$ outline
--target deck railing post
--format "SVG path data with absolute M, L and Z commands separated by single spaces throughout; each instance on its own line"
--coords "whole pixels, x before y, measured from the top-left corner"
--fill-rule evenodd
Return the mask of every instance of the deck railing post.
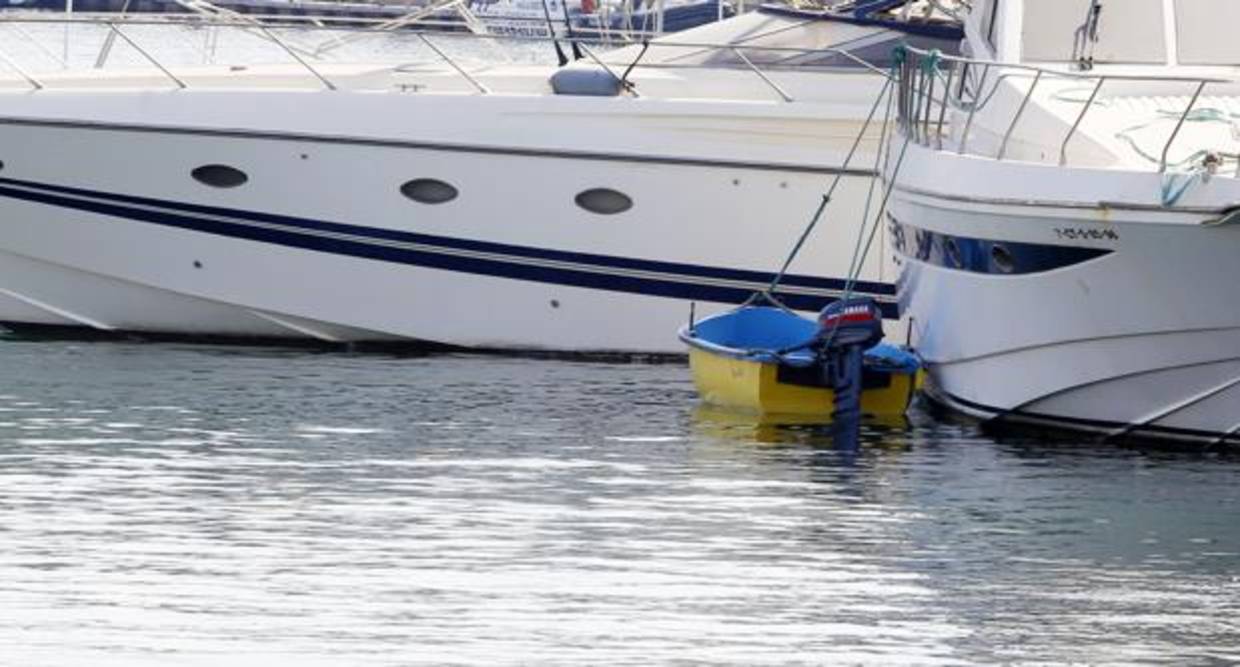
M 747 66 L 764 82 L 778 94 L 782 98 L 784 102 L 794 102 L 793 98 L 790 96 L 779 86 L 764 73 L 737 47 L 733 47 L 731 51 Z
M 427 38 L 425 34 L 419 32 L 417 35 L 423 43 L 434 52 L 477 89 L 482 94 L 488 94 L 491 92 L 485 86 L 478 81 L 435 45 Z
M 1015 114 L 1005 134 L 996 157 L 997 161 L 1004 158 L 1010 138 L 1013 133 L 1027 106 L 1030 99 L 1041 78 L 1043 71 L 1038 69 L 1031 84 Z
M 922 146 L 929 147 L 931 139 L 930 132 L 930 125 L 933 111 L 935 88 L 938 72 L 938 63 L 932 59 L 923 62 L 923 69 L 928 80 L 926 94 L 926 103 L 922 122 L 923 126 L 922 133 Z
M 1160 160 L 1159 173 L 1163 173 L 1166 171 L 1169 152 L 1171 147 L 1199 98 L 1208 81 L 1202 80 L 1198 84 L 1194 93 L 1188 105 L 1184 111 L 1180 116 L 1174 129 L 1163 149 Z
M 626 84 L 628 72 L 623 75 L 617 74 L 614 69 L 609 66 L 590 49 L 583 43 L 578 43 L 579 48 L 600 67 L 611 75 L 618 81 L 628 86 L 628 92 L 634 97 L 641 97 L 636 88 L 631 85 Z M 636 61 L 630 65 L 630 70 L 638 66 L 638 62 Z
M 315 77 L 329 90 L 336 91 L 337 87 L 305 60 L 297 54 L 295 50 L 265 27 L 259 26 L 259 30 L 270 40 L 279 46 L 303 67 L 307 70 Z
M 1106 76 L 1101 76 L 1098 80 L 1085 104 L 1064 140 L 1061 147 L 1058 165 L 1062 167 L 1066 165 L 1066 154 L 1069 143 L 1081 124 L 1086 114 L 1093 104 L 1102 86 L 1106 80 Z
M 943 129 L 946 117 L 946 113 L 950 102 L 950 96 L 958 64 L 953 64 L 949 69 L 948 76 L 944 86 L 943 101 L 940 107 L 940 112 L 937 120 L 936 135 L 936 149 L 941 150 L 943 146 Z
M 2 52 L 0 52 L 0 58 L 8 67 L 12 69 L 36 90 L 40 90 L 45 87 L 36 79 L 16 64 L 16 62 Z
M 958 150 L 958 154 L 964 154 L 966 149 L 975 115 L 981 99 L 981 94 L 984 89 L 990 70 L 990 64 L 983 65 L 982 73 L 979 79 L 977 87 L 973 92 L 968 115 L 962 133 Z
M 184 89 L 188 87 L 184 82 L 173 74 L 156 59 L 143 49 L 133 40 L 118 28 L 114 23 L 108 22 L 107 24 L 113 32 L 137 51 L 146 59 L 177 85 L 179 89 Z

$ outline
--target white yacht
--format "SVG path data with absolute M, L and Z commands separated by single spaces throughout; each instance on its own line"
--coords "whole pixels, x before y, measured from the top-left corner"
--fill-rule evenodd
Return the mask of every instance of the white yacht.
M 806 223 L 832 177 L 844 175 L 821 235 L 793 266 L 778 295 L 794 308 L 817 309 L 840 294 L 874 168 L 881 109 L 851 164 L 844 161 L 886 79 L 884 70 L 846 54 L 847 44 L 886 42 L 889 49 L 909 32 L 951 46 L 950 25 L 838 13 L 780 11 L 738 17 L 730 35 L 711 25 L 712 46 L 697 42 L 691 33 L 602 56 L 591 54 L 568 68 L 464 61 L 452 40 L 478 37 L 401 33 L 431 59 L 397 65 L 320 61 L 274 29 L 243 24 L 233 27 L 284 51 L 288 64 L 261 65 L 218 58 L 216 64 L 173 63 L 158 57 L 147 20 L 100 19 L 94 43 L 128 53 L 132 68 L 33 68 L 0 45 L 0 59 L 9 65 L 0 82 L 0 318 L 11 326 L 85 327 L 101 331 L 348 341 L 417 341 L 467 347 L 632 352 L 681 352 L 675 334 L 696 302 L 699 316 L 736 304 L 765 286 Z M 896 316 L 891 268 L 878 258 L 865 264 L 856 291 L 878 297 L 889 316 Z M 727 52 L 732 63 L 673 62 L 693 53 Z M 812 40 L 794 49 L 780 41 L 794 32 Z
M 1099 433 L 1112 438 L 1145 437 L 1187 439 L 1216 443 L 1240 439 L 1240 245 L 1240 84 L 1240 43 L 1226 33 L 1240 21 L 1240 4 L 1230 0 L 1126 0 L 1122 4 L 1083 0 L 978 0 L 966 21 L 968 59 L 910 49 L 900 72 L 901 135 L 892 143 L 886 174 L 892 189 L 888 232 L 902 269 L 900 301 L 913 321 L 913 340 L 930 367 L 930 396 L 953 409 L 1000 423 L 1018 422 Z

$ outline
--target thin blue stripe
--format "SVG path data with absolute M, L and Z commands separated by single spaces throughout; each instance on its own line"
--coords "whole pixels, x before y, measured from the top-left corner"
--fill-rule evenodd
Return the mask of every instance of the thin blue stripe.
M 658 272 L 727 280 L 765 283 L 773 279 L 773 274 L 765 272 L 646 260 L 632 258 L 554 250 L 408 232 L 236 209 L 216 207 L 38 183 L 13 179 L 0 178 L 0 184 L 8 184 L 66 194 L 167 209 L 189 213 L 256 221 L 293 227 L 454 249 L 501 254 L 519 257 L 584 264 L 606 267 Z M 793 274 L 785 276 L 782 283 L 792 286 L 816 289 L 840 290 L 845 287 L 845 280 Z M 857 291 L 878 296 L 892 296 L 896 294 L 895 286 L 889 283 L 858 281 L 853 288 Z M 5 190 L 7 196 L 16 196 Z
M 738 303 L 749 297 L 753 290 L 663 279 L 607 274 L 569 268 L 536 266 L 499 259 L 473 258 L 425 250 L 405 249 L 357 241 L 328 238 L 317 235 L 197 217 L 193 213 L 263 222 L 310 230 L 439 247 L 446 249 L 481 251 L 522 259 L 541 259 L 570 262 L 607 268 L 620 268 L 683 274 L 686 278 L 703 277 L 766 283 L 772 274 L 539 249 L 418 234 L 282 216 L 170 202 L 5 179 L 0 179 L 0 184 L 7 183 L 44 191 L 36 192 L 0 185 L 1 196 L 205 233 L 269 243 L 315 251 L 488 276 L 708 302 Z M 776 292 L 789 307 L 800 310 L 819 310 L 835 298 Z M 843 280 L 807 278 L 787 284 L 836 290 L 843 286 Z M 881 283 L 861 283 L 856 290 L 866 294 L 870 285 L 881 288 L 877 295 L 894 294 L 894 286 Z M 152 210 L 101 201 L 83 200 L 69 194 L 166 209 Z M 886 318 L 898 317 L 898 309 L 895 303 L 880 303 Z

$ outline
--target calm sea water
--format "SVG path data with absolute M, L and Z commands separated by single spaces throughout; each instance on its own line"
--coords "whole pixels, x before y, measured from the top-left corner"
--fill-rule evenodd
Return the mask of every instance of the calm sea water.
M 449 355 L 418 358 L 155 344 L 10 342 L 0 346 L 0 662 L 8 665 L 805 664 L 1135 663 L 1222 664 L 1240 661 L 1240 464 L 1234 457 L 984 437 L 970 424 L 940 424 L 917 412 L 908 422 L 868 425 L 860 452 L 841 452 L 821 428 L 766 425 L 701 409 L 683 365 L 604 364 Z

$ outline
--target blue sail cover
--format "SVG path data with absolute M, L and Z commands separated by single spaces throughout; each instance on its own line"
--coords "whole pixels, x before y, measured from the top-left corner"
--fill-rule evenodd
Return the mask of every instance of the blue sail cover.
M 873 0 L 869 2 L 858 2 L 851 12 L 835 12 L 827 10 L 802 9 L 780 4 L 763 4 L 759 10 L 765 13 L 817 20 L 832 21 L 857 25 L 880 27 L 911 35 L 947 40 L 960 40 L 964 38 L 963 28 L 957 24 L 907 22 L 878 17 L 880 13 L 906 4 L 907 0 Z

